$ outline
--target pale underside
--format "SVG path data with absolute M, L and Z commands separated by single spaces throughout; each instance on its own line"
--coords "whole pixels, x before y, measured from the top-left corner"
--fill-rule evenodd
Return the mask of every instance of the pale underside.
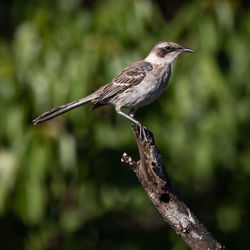
M 99 89 L 94 93 L 100 92 L 99 96 L 95 101 L 95 103 L 92 108 L 96 108 L 103 105 L 107 104 L 111 104 L 117 107 L 122 108 L 137 109 L 152 102 L 160 96 L 167 85 L 171 72 L 171 66 L 165 67 L 160 66 L 157 64 L 152 64 L 146 61 L 142 60 L 143 61 L 138 61 L 123 70 L 119 75 L 115 77 L 111 83 L 107 84 Z

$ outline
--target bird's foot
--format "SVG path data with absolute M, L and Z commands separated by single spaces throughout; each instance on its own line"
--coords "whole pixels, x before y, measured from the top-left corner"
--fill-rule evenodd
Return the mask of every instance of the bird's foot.
M 146 142 L 145 143 L 152 145 L 154 144 L 154 140 L 152 132 L 149 130 L 142 124 L 138 122 L 138 124 L 132 124 L 132 129 L 134 133 L 135 134 L 137 139 L 139 139 L 142 143 Z
M 141 141 L 146 141 L 147 143 L 147 137 L 146 132 L 147 128 L 143 126 L 145 125 L 141 124 L 139 126 L 139 133 Z
M 131 126 L 133 127 L 131 128 L 136 129 L 136 133 L 138 138 L 139 138 L 141 142 L 146 142 L 147 144 L 150 140 L 151 136 L 152 133 L 142 124 L 138 122 L 138 124 L 134 125 Z

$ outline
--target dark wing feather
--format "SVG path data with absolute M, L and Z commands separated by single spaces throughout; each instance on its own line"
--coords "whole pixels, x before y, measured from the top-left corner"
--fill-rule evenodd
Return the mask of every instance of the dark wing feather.
M 92 110 L 93 109 L 103 105 L 101 104 L 107 103 L 111 98 L 127 89 L 128 88 L 135 85 L 139 84 L 145 77 L 147 73 L 153 69 L 153 67 L 150 62 L 142 61 L 138 61 L 124 69 L 121 73 L 114 78 L 111 83 L 107 84 L 103 90 L 95 104 L 92 106 Z

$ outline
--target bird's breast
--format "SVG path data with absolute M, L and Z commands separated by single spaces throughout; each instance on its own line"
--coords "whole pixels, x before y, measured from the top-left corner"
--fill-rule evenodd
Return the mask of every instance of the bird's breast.
M 171 67 L 169 66 L 167 67 L 163 67 L 155 68 L 154 73 L 155 74 L 150 75 L 148 81 L 150 92 L 155 92 L 157 98 L 161 93 L 162 93 L 168 84 L 171 73 Z
M 151 103 L 160 96 L 166 87 L 168 83 L 170 77 L 171 71 L 170 67 L 163 67 L 159 68 L 155 67 L 154 70 L 148 73 L 141 83 L 129 88 L 124 92 L 120 94 L 119 95 L 119 101 L 115 100 L 115 102 L 119 102 L 119 106 L 126 108 L 132 108 L 136 109 L 143 106 Z

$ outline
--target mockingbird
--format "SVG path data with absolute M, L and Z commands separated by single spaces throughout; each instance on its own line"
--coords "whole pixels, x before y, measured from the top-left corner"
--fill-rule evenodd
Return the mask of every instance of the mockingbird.
M 42 114 L 32 121 L 35 125 L 44 121 L 49 120 L 72 109 L 88 103 L 93 103 L 92 109 L 94 109 L 107 104 L 112 104 L 115 108 L 116 112 L 142 127 L 141 123 L 134 118 L 135 113 L 137 109 L 152 102 L 160 96 L 167 85 L 171 74 L 171 66 L 177 57 L 179 55 L 184 52 L 193 52 L 193 50 L 183 47 L 175 43 L 162 41 L 156 44 L 152 49 L 147 57 L 143 60 L 137 61 L 127 67 L 109 83 L 103 86 L 91 94 L 83 98 L 53 109 Z M 124 113 L 121 109 L 123 108 L 130 109 L 129 114 Z

